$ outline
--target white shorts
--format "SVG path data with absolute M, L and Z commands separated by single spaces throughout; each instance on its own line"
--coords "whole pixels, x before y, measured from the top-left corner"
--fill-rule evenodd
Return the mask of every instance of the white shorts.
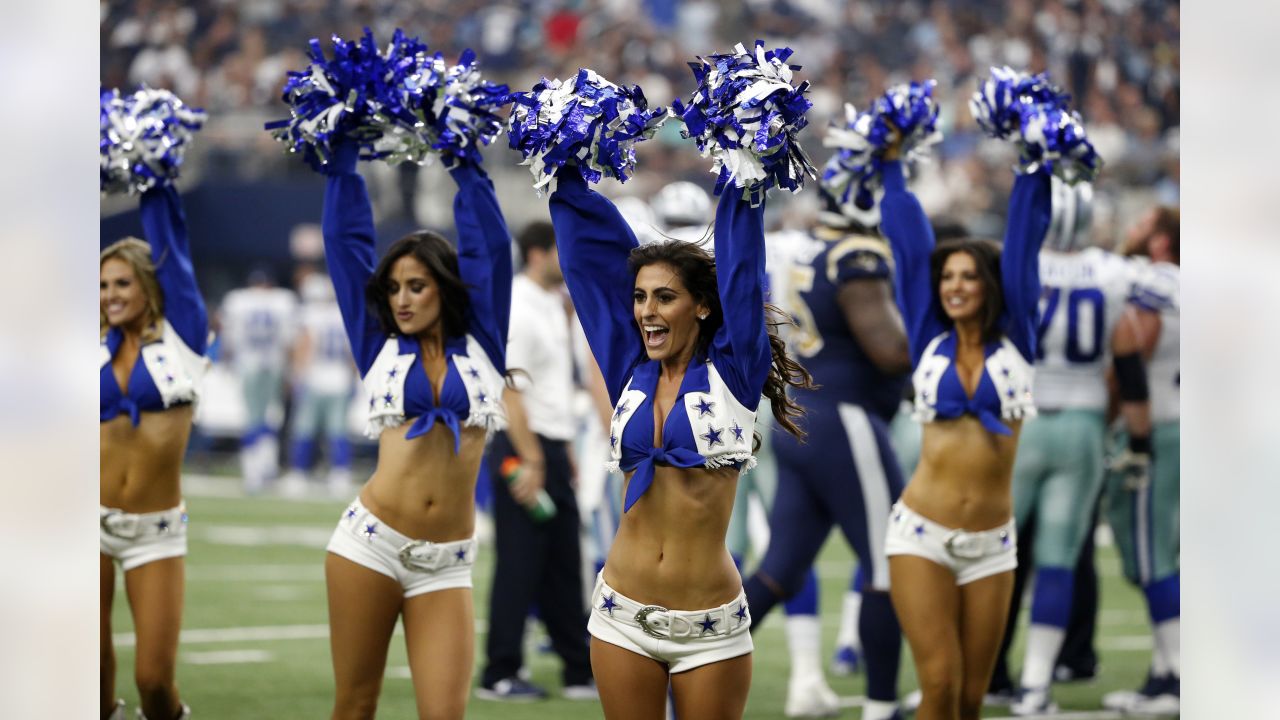
M 673 674 L 687 671 L 712 663 L 752 653 L 754 647 L 750 632 L 751 620 L 744 591 L 736 599 L 718 608 L 694 611 L 673 611 L 654 605 L 646 605 L 619 594 L 606 584 L 600 573 L 592 595 L 592 610 L 588 624 L 588 632 L 600 640 L 668 665 L 669 672 Z
M 396 531 L 372 514 L 357 498 L 344 511 L 327 547 L 328 551 L 395 580 L 402 586 L 406 598 L 426 593 L 449 589 L 472 587 L 472 570 L 478 545 L 474 538 L 443 543 L 412 539 Z
M 187 515 L 184 503 L 168 510 L 139 514 L 127 513 L 122 510 L 100 506 L 100 552 L 118 561 L 126 572 L 150 562 L 187 555 Z
M 914 555 L 930 560 L 951 570 L 956 576 L 956 585 L 962 585 L 1017 568 L 1017 556 L 1016 522 L 1011 518 L 1005 525 L 991 530 L 972 532 L 949 528 L 923 517 L 900 501 L 892 508 L 885 547 L 887 555 Z

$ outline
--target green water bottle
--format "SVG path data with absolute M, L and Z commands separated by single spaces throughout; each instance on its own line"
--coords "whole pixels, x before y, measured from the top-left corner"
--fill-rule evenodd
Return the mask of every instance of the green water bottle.
M 544 488 L 538 491 L 535 504 L 526 507 L 527 512 L 536 523 L 543 523 L 556 515 L 556 506 Z M 507 485 L 510 486 L 518 479 L 523 468 L 520 459 L 514 456 L 506 457 L 500 467 L 500 473 Z

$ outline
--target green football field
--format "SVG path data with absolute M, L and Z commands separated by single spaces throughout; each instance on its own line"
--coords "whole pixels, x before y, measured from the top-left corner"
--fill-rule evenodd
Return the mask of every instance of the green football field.
M 301 501 L 237 497 L 232 486 L 214 482 L 211 492 L 189 494 L 187 501 L 191 519 L 184 626 L 177 677 L 183 697 L 199 719 L 278 720 L 328 717 L 332 692 L 323 570 L 323 550 L 343 505 L 335 501 Z M 1104 692 L 1139 686 L 1145 674 L 1151 645 L 1140 594 L 1122 579 L 1115 550 L 1103 547 L 1098 563 L 1102 581 L 1102 608 L 1097 642 L 1102 661 L 1101 679 L 1093 684 L 1056 685 L 1055 698 L 1065 712 L 1060 718 L 1117 718 L 1117 714 L 1099 711 Z M 552 691 L 553 699 L 533 704 L 508 704 L 471 699 L 467 718 L 517 720 L 528 718 L 600 718 L 599 704 L 558 700 L 559 666 L 555 656 L 536 652 L 536 632 L 526 659 L 535 681 Z M 746 718 L 781 718 L 789 667 L 780 611 L 757 632 L 753 681 Z M 841 599 L 852 569 L 852 554 L 835 533 L 819 558 L 825 655 L 832 653 Z M 416 713 L 400 631 L 392 644 L 380 706 L 380 718 L 414 718 Z M 132 626 L 121 583 L 117 582 L 113 624 L 118 662 L 117 693 L 129 702 L 131 716 L 138 699 L 132 683 L 133 651 Z M 483 549 L 474 575 L 477 625 L 477 666 L 481 662 L 493 557 Z M 857 706 L 864 689 L 862 676 L 829 679 L 833 687 L 849 704 L 840 717 L 860 718 Z M 903 651 L 902 694 L 916 687 L 908 652 Z M 1007 709 L 989 708 L 985 717 L 1006 717 Z M 1012 655 L 1015 667 L 1020 664 L 1021 647 Z

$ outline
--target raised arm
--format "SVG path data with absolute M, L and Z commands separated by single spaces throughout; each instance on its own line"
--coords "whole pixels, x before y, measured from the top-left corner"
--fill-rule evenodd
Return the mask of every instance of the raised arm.
M 197 284 L 192 264 L 184 213 L 178 193 L 171 185 L 157 186 L 143 194 L 140 209 L 144 233 L 151 248 L 157 279 L 164 296 L 165 317 L 174 328 L 185 344 L 197 353 L 203 354 L 207 348 L 208 326 L 207 311 Z
M 882 229 L 890 241 L 895 263 L 895 291 L 907 331 L 912 365 L 917 364 L 929 341 L 945 329 L 933 311 L 933 289 L 930 282 L 930 257 L 935 245 L 933 230 L 918 200 L 907 190 L 901 162 L 889 161 L 884 164 L 883 175 L 885 192 L 881 203 Z
M 736 398 L 750 409 L 756 407 L 769 371 L 771 352 L 764 317 L 765 253 L 763 223 L 764 202 L 754 208 L 730 187 L 722 195 L 719 201 L 714 228 L 715 261 L 718 287 L 725 321 L 714 337 L 713 347 L 719 357 L 718 369 Z
M 1039 275 L 1039 253 L 1049 227 L 1051 216 L 1051 185 L 1049 172 L 1041 168 L 1037 172 L 1020 175 L 1015 182 L 1011 198 L 1001 258 L 1002 285 L 1005 299 L 1005 333 L 1028 362 L 1035 362 L 1037 313 L 1041 290 Z
M 386 339 L 375 316 L 370 311 L 365 300 L 365 288 L 374 271 L 376 254 L 373 215 L 364 180 L 356 171 L 358 145 L 348 142 L 339 145 L 326 171 L 328 176 L 322 222 L 326 260 L 356 364 L 362 378 L 368 372 Z
M 634 323 L 632 304 L 634 280 L 626 265 L 629 253 L 638 243 L 629 225 L 610 201 L 587 187 L 576 166 L 564 166 L 557 174 L 557 188 L 549 203 L 563 274 L 590 347 L 605 379 L 611 402 L 616 404 L 630 372 L 643 355 L 639 332 Z
M 455 223 L 458 233 L 459 269 L 470 296 L 469 330 L 481 345 L 501 374 L 506 372 L 506 344 L 511 306 L 511 292 L 513 272 L 511 238 L 496 197 L 492 182 L 478 164 L 459 160 L 449 172 L 459 187 L 454 202 Z

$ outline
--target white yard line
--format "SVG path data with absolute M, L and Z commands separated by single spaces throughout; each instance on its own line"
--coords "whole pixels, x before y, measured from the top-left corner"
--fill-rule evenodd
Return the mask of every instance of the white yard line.
M 261 663 L 273 661 L 274 657 L 272 653 L 262 650 L 228 650 L 226 651 L 189 652 L 182 654 L 182 662 L 195 665 L 234 664 Z
M 312 625 L 287 625 L 191 629 L 183 630 L 180 635 L 180 645 L 270 641 L 305 640 L 328 639 L 328 624 L 314 624 Z M 136 646 L 136 636 L 131 631 L 113 634 L 113 642 L 117 648 Z M 477 635 L 487 633 L 487 620 L 477 619 L 474 624 Z M 403 633 L 402 625 L 398 624 L 394 632 L 397 636 Z

